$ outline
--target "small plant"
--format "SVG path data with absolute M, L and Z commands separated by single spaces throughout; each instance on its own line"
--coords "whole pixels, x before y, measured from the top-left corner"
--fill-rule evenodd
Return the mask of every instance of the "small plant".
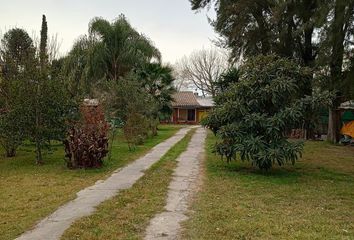
M 68 168 L 98 168 L 102 166 L 104 157 L 108 154 L 108 142 L 109 124 L 106 122 L 102 108 L 97 101 L 85 101 L 85 103 L 80 107 L 81 117 L 80 121 L 73 123 L 68 132 L 68 136 L 64 141 L 66 155 L 65 155 Z
M 130 113 L 128 116 L 127 120 L 123 128 L 124 136 L 128 144 L 130 150 L 134 149 L 136 145 L 140 145 L 144 143 L 148 135 L 149 123 L 146 117 L 141 114 L 137 113 Z

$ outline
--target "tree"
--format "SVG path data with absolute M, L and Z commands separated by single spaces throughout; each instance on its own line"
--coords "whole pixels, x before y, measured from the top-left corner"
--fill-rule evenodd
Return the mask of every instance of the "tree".
M 50 78 L 47 74 L 45 78 L 43 74 L 40 70 L 40 65 L 39 60 L 33 62 L 31 68 L 28 69 L 22 83 L 20 84 L 18 88 L 21 98 L 23 126 L 26 138 L 35 143 L 36 149 L 36 164 L 43 164 L 43 150 L 50 147 L 50 141 L 55 140 L 60 141 L 64 139 L 66 131 L 66 123 L 76 111 L 75 100 L 71 98 L 64 87 L 60 78 Z
M 41 123 L 43 122 L 42 115 L 42 111 L 43 106 L 39 105 L 41 104 L 40 98 L 42 95 L 47 93 L 41 92 L 45 89 L 42 89 L 46 83 L 48 76 L 47 70 L 48 66 L 47 59 L 48 59 L 47 48 L 48 30 L 47 23 L 45 15 L 43 15 L 42 18 L 41 36 L 40 41 L 39 58 L 40 72 L 36 82 L 35 81 L 36 86 L 36 90 L 34 95 L 35 101 L 34 105 L 35 109 L 34 108 L 35 120 L 35 124 L 33 134 L 34 132 L 34 138 L 36 145 L 36 154 L 37 164 L 42 164 L 42 145 L 43 143 L 41 129 L 42 128 Z
M 42 17 L 42 25 L 40 35 L 41 35 L 40 42 L 40 47 L 39 52 L 40 50 L 39 56 L 40 54 L 40 64 L 42 69 L 44 69 L 46 67 L 48 59 L 48 51 L 47 47 L 48 43 L 48 28 L 47 24 L 46 17 L 44 14 Z
M 98 79 L 104 78 L 108 80 L 116 81 L 135 67 L 142 65 L 154 58 L 158 60 L 160 59 L 160 52 L 153 45 L 149 39 L 135 30 L 128 22 L 124 15 L 120 15 L 113 23 L 111 23 L 101 18 L 95 18 L 90 22 L 89 31 L 92 37 L 96 39 L 96 43 L 93 50 L 93 57 L 92 61 L 97 64 L 92 64 L 93 70 Z
M 326 6 L 326 0 L 319 1 L 317 0 L 267 1 L 251 0 L 190 0 L 193 10 L 197 10 L 214 4 L 217 15 L 215 20 L 210 22 L 221 37 L 221 44 L 231 49 L 233 57 L 237 59 L 241 57 L 245 58 L 259 54 L 269 54 L 274 53 L 281 56 L 295 59 L 305 66 L 312 67 L 316 56 L 318 47 L 314 38 L 315 28 L 326 22 L 325 14 L 328 10 Z
M 0 52 L 1 72 L 2 78 L 0 84 L 0 107 L 1 111 L 0 116 L 0 141 L 6 152 L 6 157 L 11 157 L 15 156 L 17 147 L 21 144 L 25 137 L 24 130 L 24 122 L 23 115 L 24 106 L 20 89 L 20 87 L 23 83 L 27 73 L 31 67 L 31 63 L 35 58 L 35 50 L 32 40 L 24 29 L 14 28 L 6 32 L 1 42 Z
M 227 57 L 219 51 L 215 49 L 204 49 L 202 50 L 193 52 L 189 57 L 182 58 L 178 64 L 178 68 L 180 69 L 180 77 L 185 80 L 189 82 L 195 86 L 202 92 L 203 96 L 207 95 L 216 96 L 216 82 L 229 66 Z
M 148 127 L 148 117 L 151 117 L 151 113 L 157 111 L 156 104 L 153 99 L 142 86 L 139 76 L 135 73 L 131 73 L 124 78 L 120 78 L 119 81 L 113 81 L 107 82 L 103 92 L 103 96 L 99 97 L 106 100 L 105 104 L 109 114 L 109 118 L 118 120 L 123 123 L 124 134 L 130 148 L 137 144 L 142 144 L 147 136 L 149 128 Z
M 234 58 L 243 57 L 247 58 L 256 54 L 262 54 L 275 53 L 281 56 L 293 59 L 304 66 L 316 69 L 314 77 L 324 75 L 328 81 L 322 81 L 321 87 L 336 92 L 337 96 L 334 100 L 333 106 L 329 109 L 329 118 L 328 139 L 332 142 L 337 142 L 339 135 L 339 116 L 336 110 L 341 102 L 350 99 L 352 91 L 347 90 L 352 88 L 353 82 L 350 77 L 352 69 L 351 64 L 354 31 L 353 30 L 353 0 L 295 0 L 291 1 L 225 0 L 190 0 L 194 10 L 214 5 L 217 12 L 217 17 L 212 23 L 215 29 L 221 36 L 223 45 L 232 49 Z M 310 81 L 308 86 L 303 89 L 310 95 L 313 91 Z M 309 115 L 308 126 L 313 116 Z
M 158 50 L 146 36 L 137 32 L 130 24 L 124 15 L 120 15 L 115 21 L 111 22 L 101 18 L 93 18 L 89 25 L 89 34 L 81 38 L 77 41 L 67 57 L 64 68 L 70 79 L 74 82 L 70 83 L 74 88 L 73 93 L 76 88 L 81 88 L 85 94 L 90 96 L 94 95 L 92 89 L 105 84 L 106 81 L 117 81 L 122 77 L 126 76 L 131 71 L 139 68 L 152 61 L 160 61 L 160 53 Z
M 352 40 L 354 36 L 354 0 L 337 0 L 335 1 L 331 1 L 330 9 L 333 9 L 329 13 L 328 18 L 328 22 L 324 29 L 322 29 L 322 50 L 320 58 L 323 69 L 326 69 L 327 82 L 321 87 L 333 91 L 337 94 L 329 111 L 328 140 L 334 143 L 337 143 L 339 139 L 339 131 L 340 125 L 339 121 L 340 117 L 337 109 L 342 101 L 349 100 L 352 95 L 351 88 L 352 90 L 354 81 L 350 76 L 353 76 L 353 58 L 352 56 L 354 44 Z
M 235 159 L 238 155 L 242 161 L 248 161 L 261 169 L 270 169 L 273 164 L 283 165 L 288 162 L 295 163 L 302 151 L 302 142 L 288 141 L 286 132 L 304 121 L 304 114 L 315 109 L 323 104 L 330 102 L 328 93 L 311 96 L 305 95 L 301 89 L 311 78 L 311 71 L 296 64 L 295 62 L 271 55 L 251 58 L 241 67 L 239 81 L 230 85 L 225 91 L 216 97 L 216 106 L 204 123 L 220 136 L 221 142 L 216 144 L 216 153 L 226 157 L 228 161 Z
M 138 71 L 138 75 L 141 82 L 142 86 L 152 99 L 152 101 L 156 107 L 155 106 L 155 111 L 150 112 L 150 116 L 155 122 L 159 120 L 170 116 L 172 112 L 172 108 L 171 104 L 172 100 L 172 94 L 176 91 L 173 85 L 174 79 L 172 72 L 172 68 L 168 66 L 163 66 L 159 63 L 148 63 Z
M 19 87 L 22 79 L 17 78 L 6 84 L 6 95 L 5 99 L 1 97 L 6 102 L 6 106 L 4 105 L 2 106 L 0 114 L 0 143 L 4 149 L 7 157 L 15 157 L 17 149 L 22 143 L 25 138 L 24 129 L 23 109 L 22 98 L 19 91 Z M 0 78 L 1 82 L 6 81 Z
M 217 91 L 215 92 L 218 94 L 225 92 L 232 84 L 238 82 L 239 80 L 239 73 L 240 75 L 239 69 L 235 67 L 231 67 L 231 68 L 221 75 L 215 84 L 216 86 Z
M 65 81 L 67 88 L 69 92 L 72 97 L 89 95 L 88 96 L 92 95 L 92 89 L 97 83 L 97 79 L 94 78 L 91 73 L 91 66 L 90 68 L 91 60 L 92 50 L 95 43 L 90 39 L 86 36 L 79 38 L 75 43 L 73 47 L 67 56 L 62 59 L 63 63 L 60 70 L 67 80 Z

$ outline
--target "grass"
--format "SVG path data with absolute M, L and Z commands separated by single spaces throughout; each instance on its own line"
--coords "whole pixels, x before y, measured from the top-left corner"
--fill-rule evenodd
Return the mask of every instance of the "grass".
M 103 168 L 94 170 L 68 170 L 65 166 L 63 158 L 64 152 L 61 145 L 55 145 L 53 153 L 45 155 L 45 165 L 41 166 L 35 165 L 35 158 L 34 147 L 31 145 L 26 145 L 20 148 L 16 157 L 11 159 L 4 158 L 0 158 L 0 240 L 12 239 L 19 235 L 33 226 L 36 222 L 52 212 L 61 205 L 75 197 L 78 191 L 108 176 L 116 169 L 123 166 L 147 152 L 154 146 L 173 135 L 180 128 L 176 126 L 161 126 L 158 137 L 149 138 L 143 146 L 139 146 L 133 151 L 129 151 L 128 146 L 121 135 L 117 136 L 112 149 L 112 157 L 110 161 L 106 161 Z
M 324 142 L 306 142 L 303 158 L 297 162 L 295 166 L 288 166 L 284 168 L 275 168 L 266 174 L 252 168 L 249 164 L 237 162 L 226 164 L 217 156 L 212 153 L 212 147 L 217 139 L 210 133 L 207 140 L 207 158 L 205 166 L 205 179 L 201 190 L 194 201 L 193 206 L 194 213 L 188 221 L 184 223 L 185 229 L 182 239 L 325 239 L 354 239 L 354 148 L 350 147 L 334 146 Z
M 132 188 L 123 191 L 116 197 L 110 200 L 106 201 L 98 207 L 96 213 L 88 217 L 83 218 L 72 225 L 65 233 L 61 239 L 72 240 L 76 239 L 85 240 L 135 239 L 142 239 L 143 236 L 150 219 L 156 214 L 163 211 L 166 200 L 165 200 L 169 184 L 171 180 L 173 171 L 176 166 L 176 158 L 186 149 L 192 135 L 195 130 L 191 130 L 186 136 L 163 156 L 160 161 L 153 165 L 145 174 Z

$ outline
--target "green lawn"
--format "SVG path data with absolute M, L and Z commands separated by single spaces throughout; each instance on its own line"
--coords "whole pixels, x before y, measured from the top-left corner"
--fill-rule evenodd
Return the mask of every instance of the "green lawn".
M 191 215 L 191 219 L 184 224 L 185 228 L 183 239 L 320 239 L 354 239 L 354 147 L 333 146 L 324 142 L 306 142 L 303 158 L 294 166 L 289 166 L 282 169 L 276 168 L 266 174 L 252 168 L 249 164 L 240 162 L 228 164 L 223 162 L 210 151 L 217 138 L 210 133 L 207 140 L 207 157 L 205 167 L 206 174 L 202 188 L 193 204 L 194 214 Z
M 107 177 L 117 168 L 123 166 L 147 152 L 154 146 L 173 135 L 180 127 L 176 126 L 161 126 L 158 137 L 149 138 L 144 146 L 139 146 L 133 151 L 129 151 L 127 145 L 120 134 L 113 144 L 112 156 L 111 161 L 106 161 L 103 168 L 95 170 L 68 170 L 65 166 L 63 158 L 64 154 L 63 149 L 61 145 L 54 146 L 54 152 L 45 156 L 45 165 L 41 166 L 35 165 L 35 156 L 33 146 L 27 145 L 20 148 L 16 157 L 11 159 L 0 157 L 0 239 L 12 239 L 33 226 L 36 222 L 52 212 L 58 207 L 71 199 L 75 198 L 75 193 L 81 189 L 93 184 L 97 180 Z
M 96 240 L 100 239 L 105 240 L 130 239 L 142 239 L 150 219 L 156 214 L 163 211 L 166 202 L 166 198 L 168 187 L 172 177 L 172 174 L 176 166 L 176 158 L 186 149 L 191 137 L 195 130 L 191 130 L 186 136 L 163 156 L 160 161 L 153 165 L 150 169 L 146 171 L 144 176 L 131 188 L 123 191 L 116 197 L 110 200 L 106 201 L 98 207 L 97 212 L 74 223 L 65 233 L 62 239 L 71 240 L 77 239 L 84 240 Z

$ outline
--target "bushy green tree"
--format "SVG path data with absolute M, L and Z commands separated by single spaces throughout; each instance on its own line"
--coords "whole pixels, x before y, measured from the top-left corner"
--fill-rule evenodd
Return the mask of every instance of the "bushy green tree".
M 49 147 L 52 140 L 62 140 L 65 134 L 66 122 L 68 118 L 75 113 L 75 103 L 66 90 L 63 79 L 61 74 L 52 74 L 52 64 L 48 61 L 47 36 L 47 24 L 44 16 L 42 24 L 40 48 L 35 50 L 32 40 L 24 30 L 15 28 L 8 31 L 4 36 L 1 43 L 1 57 L 3 64 L 3 79 L 0 84 L 0 99 L 2 112 L 0 116 L 0 129 L 1 127 L 0 141 L 5 148 L 8 155 L 14 155 L 17 147 L 21 144 L 22 140 L 27 139 L 34 143 L 36 147 L 36 162 L 41 165 L 43 162 L 42 152 L 44 148 Z
M 141 85 L 139 78 L 136 73 L 131 73 L 124 78 L 120 78 L 119 81 L 113 81 L 107 82 L 99 98 L 105 100 L 105 107 L 108 113 L 108 117 L 111 119 L 115 119 L 122 123 L 125 135 L 130 147 L 135 143 L 139 142 L 140 143 L 144 142 L 148 131 L 148 117 L 153 108 L 155 108 L 155 104 L 150 96 Z M 133 127 L 133 123 L 137 125 L 134 128 L 134 132 L 132 129 L 128 130 L 126 128 L 130 126 Z M 135 137 L 139 138 L 138 142 L 135 138 Z M 132 133 L 140 133 L 135 135 Z
M 238 82 L 239 80 L 239 69 L 235 67 L 232 67 L 229 69 L 219 77 L 215 84 L 216 86 L 216 91 L 217 93 L 221 93 L 227 90 L 228 87 L 234 83 Z
M 6 90 L 6 94 L 8 94 L 5 99 L 1 96 L 2 100 L 6 101 L 6 105 L 2 105 L 0 116 L 0 144 L 4 149 L 7 157 L 15 157 L 17 149 L 22 143 L 25 138 L 25 124 L 23 116 L 23 110 L 24 105 L 22 101 L 22 96 L 20 95 L 19 86 L 21 86 L 20 80 L 16 79 L 12 79 L 11 82 L 7 83 Z
M 288 162 L 295 163 L 302 151 L 302 143 L 287 140 L 287 131 L 297 126 L 303 122 L 305 113 L 311 111 L 317 107 L 330 101 L 329 94 L 306 96 L 301 89 L 311 78 L 311 71 L 296 64 L 295 62 L 271 55 L 251 58 L 241 67 L 239 81 L 230 85 L 227 90 L 216 97 L 216 106 L 204 123 L 220 136 L 221 140 L 216 146 L 216 152 L 230 160 L 235 159 L 238 155 L 241 160 L 250 162 L 261 169 L 270 169 L 273 164 L 283 165 Z
M 0 53 L 1 64 L 0 99 L 0 107 L 1 111 L 0 118 L 0 142 L 6 152 L 6 157 L 11 157 L 15 156 L 17 147 L 21 144 L 25 137 L 25 120 L 23 116 L 23 112 L 25 108 L 25 104 L 20 87 L 24 84 L 24 80 L 31 68 L 32 63 L 35 61 L 35 48 L 32 40 L 26 31 L 17 27 L 6 32 L 1 42 Z
M 354 69 L 353 65 L 354 29 L 354 0 L 295 0 L 289 1 L 285 0 L 277 1 L 241 0 L 190 0 L 193 9 L 197 10 L 207 7 L 214 6 L 217 13 L 216 19 L 211 22 L 216 31 L 221 35 L 222 39 L 221 43 L 231 49 L 236 59 L 240 57 L 247 58 L 259 54 L 270 54 L 275 53 L 280 56 L 293 59 L 302 65 L 315 69 L 314 80 L 320 75 L 324 76 L 321 80 L 321 89 L 335 92 L 336 96 L 329 110 L 328 139 L 334 143 L 339 141 L 340 118 L 338 108 L 340 103 L 353 98 L 354 81 L 352 77 Z M 307 94 L 311 94 L 313 84 L 309 84 L 304 90 Z M 310 126 L 313 121 L 314 116 L 310 114 L 306 125 Z
M 39 53 L 35 60 L 31 62 L 31 67 L 25 77 L 25 81 L 22 87 L 22 98 L 26 99 L 26 107 L 24 113 L 23 113 L 27 121 L 25 129 L 27 136 L 36 146 L 36 158 L 37 164 L 43 164 L 43 158 L 42 153 L 43 149 L 49 147 L 51 140 L 63 140 L 66 128 L 66 122 L 68 119 L 69 115 L 73 113 L 74 102 L 68 94 L 62 83 L 62 79 L 58 76 L 55 77 L 50 74 L 52 65 L 48 60 L 48 50 L 47 46 L 48 36 L 48 28 L 46 18 L 43 14 L 42 21 L 41 36 L 40 40 Z

